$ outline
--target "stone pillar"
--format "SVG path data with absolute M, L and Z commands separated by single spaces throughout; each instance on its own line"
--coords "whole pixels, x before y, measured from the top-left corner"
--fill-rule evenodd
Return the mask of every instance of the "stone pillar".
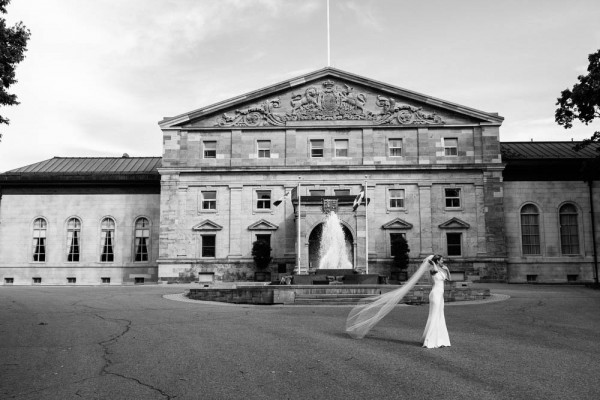
M 296 228 L 296 224 L 293 205 L 291 201 L 291 195 L 290 198 L 284 200 L 283 209 L 284 209 L 283 224 L 283 228 L 285 240 L 285 246 L 284 255 L 285 257 L 296 256 L 297 251 L 296 242 L 297 237 Z M 295 188 L 297 188 L 297 185 L 285 185 L 284 188 L 284 193 L 291 191 Z
M 420 232 L 420 255 L 428 255 L 433 253 L 432 233 L 431 190 L 431 183 L 425 182 L 418 183 L 419 191 L 419 208 Z
M 241 250 L 242 228 L 242 184 L 229 186 L 230 199 L 229 222 L 229 251 L 228 258 L 241 258 L 242 256 Z
M 477 236 L 477 256 L 485 256 L 487 252 L 486 247 L 486 240 L 485 209 L 484 187 L 483 184 L 475 184 L 475 202 L 476 206 Z
M 365 243 L 366 235 L 366 210 L 364 206 L 360 206 L 355 213 L 356 217 L 356 228 L 355 226 L 356 234 L 356 244 L 355 269 L 360 272 L 366 272 L 366 241 Z

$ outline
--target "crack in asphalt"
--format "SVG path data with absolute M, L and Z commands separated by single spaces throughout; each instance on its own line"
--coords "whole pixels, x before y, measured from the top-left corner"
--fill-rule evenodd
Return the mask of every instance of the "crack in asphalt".
M 116 343 L 121 338 L 128 333 L 131 328 L 132 321 L 126 319 L 110 318 L 105 318 L 97 314 L 93 314 L 100 319 L 117 323 L 122 322 L 126 323 L 125 327 L 122 332 L 113 336 L 112 338 L 97 343 L 103 348 L 103 353 L 102 357 L 104 361 L 104 364 L 101 369 L 100 374 L 101 376 L 110 375 L 122 378 L 136 383 L 141 386 L 148 388 L 160 394 L 168 400 L 175 398 L 177 396 L 172 396 L 165 392 L 161 389 L 152 385 L 146 383 L 136 378 L 113 372 L 108 370 L 113 363 L 110 356 L 109 346 Z

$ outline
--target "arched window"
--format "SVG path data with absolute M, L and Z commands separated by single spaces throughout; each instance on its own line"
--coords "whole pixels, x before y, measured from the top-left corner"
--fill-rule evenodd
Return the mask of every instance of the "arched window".
M 114 248 L 115 226 L 115 221 L 111 218 L 103 218 L 101 225 L 101 258 L 100 262 L 114 262 Z
M 522 251 L 524 255 L 537 255 L 541 253 L 540 248 L 539 210 L 534 204 L 527 204 L 521 208 L 521 223 L 522 245 Z
M 33 228 L 33 262 L 46 262 L 46 237 L 47 223 L 45 219 L 41 218 L 34 219 Z
M 135 261 L 138 262 L 148 261 L 148 256 L 150 244 L 150 226 L 148 218 L 140 218 L 136 220 L 135 227 Z
M 572 204 L 564 204 L 559 210 L 560 231 L 561 245 L 561 252 L 566 255 L 579 254 L 580 252 L 579 248 L 578 227 L 578 212 L 576 207 Z
M 67 223 L 67 262 L 79 262 L 80 258 L 80 241 L 81 223 L 79 219 L 75 218 L 70 218 Z

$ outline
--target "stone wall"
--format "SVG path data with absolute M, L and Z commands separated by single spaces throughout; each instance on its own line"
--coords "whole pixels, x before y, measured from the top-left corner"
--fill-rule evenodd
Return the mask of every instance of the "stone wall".
M 56 194 L 3 194 L 1 202 L 0 229 L 0 284 L 6 282 L 5 278 L 12 278 L 14 285 L 31 285 L 34 278 L 40 278 L 43 285 L 67 285 L 67 278 L 75 278 L 75 284 L 94 285 L 102 284 L 102 278 L 110 278 L 110 284 L 126 284 L 138 282 L 157 282 L 157 271 L 159 219 L 159 194 L 61 194 L 59 189 Z M 138 217 L 145 217 L 150 221 L 151 227 L 149 254 L 149 262 L 134 262 L 134 223 Z M 114 249 L 114 262 L 100 262 L 100 241 L 101 222 L 104 217 L 112 217 L 116 223 Z M 33 221 L 37 218 L 44 218 L 47 222 L 46 262 L 34 262 L 32 252 Z M 80 262 L 67 262 L 67 220 L 74 217 L 79 218 L 81 222 L 80 243 Z
M 545 283 L 592 282 L 594 274 L 591 217 L 591 212 L 588 187 L 584 181 L 509 181 L 504 183 L 506 193 L 505 200 L 506 240 L 508 251 L 508 282 L 521 283 L 529 281 Z M 564 203 L 570 203 L 576 206 L 578 213 L 579 244 L 580 254 L 561 255 L 561 247 L 559 209 Z M 539 209 L 540 235 L 540 255 L 525 255 L 522 250 L 520 211 L 525 204 L 533 204 Z M 594 184 L 595 221 L 600 221 L 600 184 Z

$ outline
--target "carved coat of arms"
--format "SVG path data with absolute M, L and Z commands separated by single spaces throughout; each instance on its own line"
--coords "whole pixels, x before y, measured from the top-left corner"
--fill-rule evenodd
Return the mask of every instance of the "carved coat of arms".
M 419 107 L 399 103 L 391 97 L 377 96 L 377 100 L 373 102 L 380 110 L 380 112 L 374 112 L 364 109 L 369 99 L 365 93 L 358 92 L 352 87 L 344 83 L 340 86 L 331 80 L 327 80 L 318 85 L 313 85 L 305 88 L 303 92 L 291 93 L 290 110 L 286 113 L 280 113 L 274 112 L 282 106 L 279 98 L 270 99 L 250 108 L 235 110 L 233 114 L 225 113 L 217 120 L 217 126 L 246 126 L 250 127 L 270 125 L 283 126 L 290 121 L 321 120 L 358 120 L 371 121 L 374 125 L 391 124 L 444 124 L 443 119 L 435 113 L 426 113 Z

